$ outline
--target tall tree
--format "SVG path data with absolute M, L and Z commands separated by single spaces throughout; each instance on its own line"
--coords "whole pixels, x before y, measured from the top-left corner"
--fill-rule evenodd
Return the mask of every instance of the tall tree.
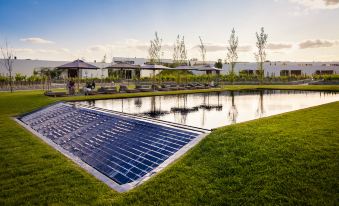
M 155 64 L 160 63 L 161 57 L 162 41 L 161 37 L 160 39 L 157 32 L 155 32 L 155 39 L 150 41 L 150 45 L 149 50 L 148 49 L 149 55 L 150 63 Z
M 234 70 L 236 63 L 236 62 L 238 58 L 237 50 L 238 46 L 238 38 L 235 34 L 235 31 L 233 27 L 230 37 L 229 41 L 228 39 L 229 46 L 228 44 L 227 51 L 226 62 L 230 64 L 231 69 L 230 76 L 231 74 L 231 79 L 232 85 L 234 82 Z
M 199 46 L 201 54 L 203 64 L 205 64 L 206 53 L 206 49 L 204 44 L 203 43 L 202 39 L 199 35 L 200 45 Z
M 184 36 L 183 36 L 180 41 L 180 35 L 178 35 L 174 44 L 173 49 L 173 61 L 174 65 L 178 65 L 187 64 L 187 52 L 184 39 Z
M 261 84 L 263 83 L 264 75 L 264 63 L 266 60 L 266 50 L 268 34 L 265 34 L 264 29 L 262 26 L 261 31 L 259 35 L 256 31 L 257 43 L 256 41 L 256 46 L 258 49 L 257 53 L 254 54 L 257 62 L 258 64 L 259 73 L 260 83 Z
M 15 58 L 13 49 L 9 47 L 7 40 L 6 40 L 3 47 L 2 45 L 1 48 L 1 52 L 3 60 L 1 61 L 4 67 L 8 73 L 9 76 L 10 92 L 13 92 L 13 77 L 12 73 L 13 69 L 13 63 Z
M 183 36 L 180 43 L 180 64 L 187 64 L 187 50 L 185 44 L 184 36 Z
M 101 62 L 102 63 L 106 63 L 107 55 L 105 53 Z
M 174 42 L 173 49 L 173 61 L 174 65 L 179 65 L 180 57 L 180 35 L 177 35 L 176 41 Z

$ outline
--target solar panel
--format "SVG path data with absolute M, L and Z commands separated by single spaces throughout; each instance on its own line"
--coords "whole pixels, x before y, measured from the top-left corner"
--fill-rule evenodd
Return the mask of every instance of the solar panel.
M 180 128 L 170 125 L 162 124 L 138 118 L 112 113 L 105 112 L 83 107 L 79 107 L 66 103 L 58 103 L 28 114 L 19 118 L 27 127 L 33 130 L 42 136 L 49 139 L 59 146 L 120 185 L 136 182 L 142 179 L 153 170 L 195 139 L 204 132 L 193 130 Z

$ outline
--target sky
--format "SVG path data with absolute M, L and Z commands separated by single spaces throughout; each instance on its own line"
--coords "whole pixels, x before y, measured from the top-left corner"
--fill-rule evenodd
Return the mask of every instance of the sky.
M 106 54 L 108 62 L 114 57 L 148 57 L 148 48 L 156 31 L 163 40 L 163 58 L 172 58 L 173 45 L 177 35 L 184 36 L 189 59 L 196 58 L 201 60 L 201 56 L 198 48 L 200 35 L 207 50 L 206 59 L 213 61 L 226 58 L 228 41 L 233 27 L 239 39 L 238 56 L 238 61 L 255 61 L 254 54 L 256 50 L 256 34 L 262 26 L 268 35 L 267 60 L 276 61 L 339 61 L 339 0 L 189 0 L 41 0 L 0 0 L 0 41 L 3 46 L 6 40 L 19 59 L 64 60 L 84 59 L 88 61 L 101 61 Z

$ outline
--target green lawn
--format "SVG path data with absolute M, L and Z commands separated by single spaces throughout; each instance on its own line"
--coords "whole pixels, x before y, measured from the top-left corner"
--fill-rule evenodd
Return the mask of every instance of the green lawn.
M 126 193 L 119 194 L 84 171 L 75 164 L 14 122 L 11 117 L 40 107 L 59 100 L 72 100 L 88 98 L 105 98 L 130 96 L 135 94 L 81 97 L 49 98 L 43 96 L 41 91 L 28 91 L 30 92 L 0 93 L 0 205 L 125 205 L 129 204 L 142 205 L 199 205 L 210 204 L 214 205 L 229 204 L 237 205 L 244 204 L 265 204 L 278 205 L 283 204 L 336 205 L 338 201 L 339 155 L 339 102 L 329 104 L 225 127 L 214 131 L 193 149 L 183 156 L 180 160 L 173 164 L 141 186 Z M 339 86 L 266 86 L 229 86 L 223 89 L 247 89 L 256 88 L 322 90 L 339 91 Z M 142 95 L 156 95 L 165 93 L 142 93 Z

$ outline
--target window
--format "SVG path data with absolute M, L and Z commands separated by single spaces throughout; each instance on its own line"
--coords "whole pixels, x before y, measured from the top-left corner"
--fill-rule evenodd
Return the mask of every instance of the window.
M 316 74 L 319 75 L 334 74 L 334 71 L 332 70 L 318 70 L 317 69 Z
M 252 70 L 242 70 L 241 69 L 240 74 L 253 75 L 254 73 L 254 71 Z
M 289 71 L 287 70 L 281 70 L 280 72 L 280 76 L 289 76 Z
M 300 76 L 302 74 L 301 70 L 292 70 L 290 71 L 291 75 L 298 76 Z

